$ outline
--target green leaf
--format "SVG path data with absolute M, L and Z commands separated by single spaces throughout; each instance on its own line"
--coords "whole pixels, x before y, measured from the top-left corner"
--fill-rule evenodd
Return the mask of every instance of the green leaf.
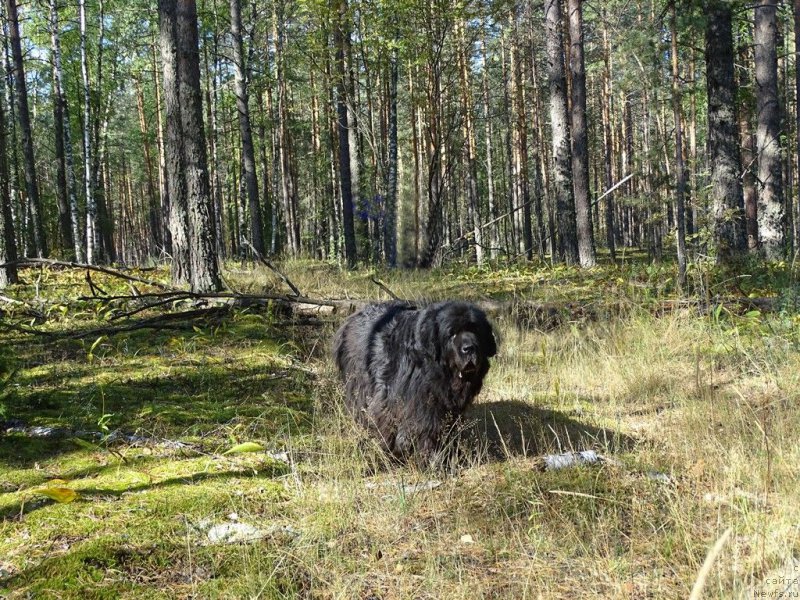
M 70 488 L 60 487 L 45 487 L 32 490 L 33 493 L 45 496 L 54 500 L 60 503 L 70 503 L 79 497 L 78 493 Z
M 264 447 L 257 443 L 253 442 L 243 442 L 245 443 L 238 444 L 230 448 L 222 454 L 224 455 L 252 452 L 257 452 L 264 451 Z

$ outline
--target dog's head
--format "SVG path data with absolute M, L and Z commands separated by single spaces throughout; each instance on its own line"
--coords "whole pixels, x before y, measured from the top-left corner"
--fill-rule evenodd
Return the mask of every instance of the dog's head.
M 453 376 L 463 380 L 474 381 L 482 380 L 488 370 L 488 359 L 496 354 L 497 346 L 492 327 L 483 311 L 472 305 L 460 302 L 443 302 L 431 306 L 423 311 L 417 323 L 417 343 L 422 346 L 422 351 L 445 365 Z

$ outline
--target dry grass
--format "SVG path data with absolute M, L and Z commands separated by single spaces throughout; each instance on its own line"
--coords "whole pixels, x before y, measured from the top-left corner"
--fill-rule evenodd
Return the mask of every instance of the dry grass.
M 149 414 L 137 404 L 134 422 L 168 435 L 207 440 L 208 456 L 123 448 L 128 464 L 105 454 L 76 451 L 46 457 L 0 461 L 0 508 L 8 508 L 0 525 L 0 566 L 14 574 L 0 578 L 0 587 L 13 597 L 35 597 L 392 598 L 687 598 L 710 548 L 728 527 L 733 531 L 705 579 L 705 597 L 723 599 L 769 589 L 763 578 L 773 569 L 789 564 L 800 552 L 800 504 L 796 499 L 800 445 L 798 324 L 790 315 L 713 318 L 677 313 L 659 319 L 636 311 L 614 322 L 574 324 L 547 333 L 499 320 L 501 348 L 471 419 L 488 448 L 451 473 L 426 473 L 389 463 L 341 411 L 341 392 L 324 351 L 332 328 L 295 330 L 246 314 L 218 332 L 114 342 L 101 359 L 88 363 L 78 355 L 43 367 L 40 354 L 32 353 L 20 373 L 31 386 L 17 391 L 17 402 L 35 400 L 57 413 L 72 394 L 71 371 L 83 390 L 99 383 L 133 403 L 133 394 L 119 379 L 150 385 L 161 371 L 184 376 L 177 390 L 165 380 L 153 389 Z M 393 290 L 406 297 L 484 296 L 499 288 L 520 290 L 531 277 L 478 275 L 472 284 L 403 273 L 386 276 Z M 223 522 L 232 511 L 243 523 L 290 526 L 250 545 L 202 546 L 191 525 L 205 518 Z M 339 275 L 331 266 L 290 267 L 290 275 L 302 290 L 349 290 L 352 296 L 380 297 L 367 275 Z M 66 505 L 45 504 L 19 517 L 19 502 L 30 488 L 51 477 L 63 477 L 83 493 L 79 501 Z M 536 457 L 545 453 L 594 448 L 610 459 L 605 464 L 542 473 Z M 250 438 L 292 453 L 293 468 L 277 471 L 262 454 L 222 458 L 219 449 Z M 190 415 L 195 404 L 204 417 L 191 427 L 175 410 L 181 404 Z M 412 491 L 405 486 L 440 481 L 432 490 Z M 256 278 L 236 273 L 240 285 L 256 286 Z M 281 375 L 277 381 L 259 376 L 259 371 Z

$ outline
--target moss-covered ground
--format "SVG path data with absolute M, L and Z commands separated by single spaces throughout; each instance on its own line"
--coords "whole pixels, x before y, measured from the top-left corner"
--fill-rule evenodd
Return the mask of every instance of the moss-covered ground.
M 670 269 L 634 262 L 622 267 L 601 267 L 588 272 L 543 266 L 347 274 L 327 263 L 284 264 L 288 276 L 310 297 L 382 298 L 371 278 L 377 275 L 399 296 L 418 299 L 458 298 L 582 303 L 615 307 L 604 320 L 569 318 L 548 332 L 509 316 L 495 318 L 502 345 L 470 420 L 498 451 L 472 457 L 456 471 L 430 473 L 388 463 L 341 410 L 341 395 L 327 351 L 340 315 L 298 320 L 267 307 L 250 307 L 172 327 L 79 337 L 68 334 L 128 322 L 113 315 L 135 306 L 80 298 L 90 293 L 81 271 L 23 270 L 24 283 L 3 293 L 26 304 L 5 304 L 0 318 L 4 373 L 0 410 L 0 596 L 46 598 L 666 598 L 687 597 L 710 547 L 730 528 L 732 532 L 705 581 L 705 597 L 726 598 L 771 590 L 775 573 L 793 572 L 800 552 L 800 443 L 800 328 L 791 273 L 783 266 L 732 273 L 698 267 L 690 275 L 692 297 L 707 300 L 712 310 L 658 307 L 676 297 Z M 269 271 L 230 264 L 225 276 L 235 288 L 253 293 L 282 291 Z M 542 472 L 540 455 L 592 448 L 608 459 L 603 464 Z M 211 544 L 209 526 L 244 523 L 260 530 L 257 541 Z M 715 298 L 735 296 L 775 297 L 771 313 L 715 307 Z M 93 274 L 93 283 L 110 294 L 131 290 L 113 278 Z M 193 306 L 165 305 L 130 317 L 135 320 Z M 262 451 L 225 453 L 245 441 L 258 443 Z M 164 279 L 163 270 L 145 276 Z

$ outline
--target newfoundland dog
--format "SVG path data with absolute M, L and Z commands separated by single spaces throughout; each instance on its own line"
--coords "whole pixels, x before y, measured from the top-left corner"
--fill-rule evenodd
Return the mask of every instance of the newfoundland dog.
M 345 404 L 354 418 L 372 432 L 392 455 L 402 461 L 412 457 L 422 464 L 433 464 L 442 445 L 445 432 L 467 408 L 480 391 L 489 367 L 488 359 L 496 354 L 497 349 L 492 327 L 483 311 L 468 303 L 447 301 L 420 308 L 400 302 L 369 305 L 348 318 L 335 335 L 333 349 L 336 363 L 345 387 Z

